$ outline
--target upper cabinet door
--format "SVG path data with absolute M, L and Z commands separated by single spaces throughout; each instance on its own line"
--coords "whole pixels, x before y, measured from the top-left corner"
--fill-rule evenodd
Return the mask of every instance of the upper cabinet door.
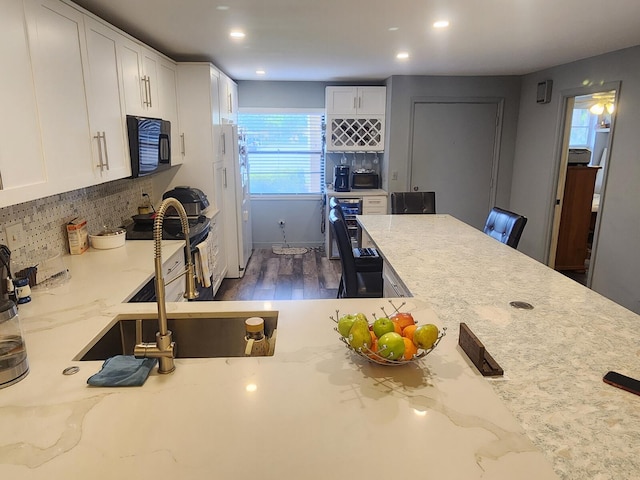
M 386 87 L 358 87 L 357 97 L 358 95 L 358 106 L 357 113 L 360 115 L 384 115 L 386 108 Z
M 222 72 L 219 72 L 220 76 L 219 83 L 220 118 L 222 124 L 237 124 L 238 107 L 237 88 L 237 84 Z
M 326 92 L 325 107 L 328 115 L 329 114 L 356 115 L 358 106 L 357 87 L 327 87 Z
M 48 171 L 49 184 L 58 193 L 86 186 L 95 183 L 92 165 L 92 155 L 85 83 L 86 47 L 84 33 L 83 14 L 58 0 L 26 0 L 27 20 L 43 148 Z
M 3 0 L 0 10 L 0 51 L 4 72 L 0 77 L 0 104 L 3 110 L 0 119 L 0 207 L 6 206 L 36 198 L 40 188 L 46 180 L 46 172 L 40 137 L 36 103 L 27 38 L 26 25 L 22 0 Z
M 90 121 L 93 152 L 93 166 L 97 178 L 101 181 L 107 181 L 131 176 L 131 167 L 127 150 L 124 105 L 117 58 L 119 34 L 106 26 L 86 16 L 85 20 L 88 57 L 88 75 L 87 75 Z
M 142 54 L 138 44 L 125 38 L 119 46 L 119 61 L 122 78 L 125 108 L 125 113 L 131 115 L 145 115 L 146 111 L 143 105 L 143 97 L 145 102 L 147 93 L 146 80 L 143 80 L 142 67 Z
M 180 125 L 178 110 L 178 93 L 177 65 L 160 57 L 158 65 L 158 99 L 161 110 L 160 117 L 171 122 L 171 161 L 172 165 L 179 165 L 183 163 L 185 151 L 183 141 L 184 140 L 183 131 Z

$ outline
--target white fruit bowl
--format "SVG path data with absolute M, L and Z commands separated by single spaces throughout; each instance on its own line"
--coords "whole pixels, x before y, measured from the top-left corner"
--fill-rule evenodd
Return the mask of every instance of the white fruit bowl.
M 89 235 L 91 246 L 95 249 L 112 249 L 121 247 L 125 245 L 126 234 L 126 230 L 122 229 L 116 229 L 112 230 L 105 230 L 95 235 Z
M 430 349 L 418 349 L 418 353 L 408 360 L 403 359 L 393 360 L 382 357 L 382 356 L 366 347 L 356 349 L 350 345 L 348 339 L 342 336 L 338 330 L 336 325 L 334 329 L 338 335 L 340 340 L 349 350 L 371 362 L 381 365 L 388 366 L 398 366 L 416 362 L 423 358 L 434 350 L 446 334 L 447 327 L 441 327 L 437 340 L 434 343 Z M 337 309 L 335 319 L 332 315 L 330 319 L 337 325 L 340 315 Z

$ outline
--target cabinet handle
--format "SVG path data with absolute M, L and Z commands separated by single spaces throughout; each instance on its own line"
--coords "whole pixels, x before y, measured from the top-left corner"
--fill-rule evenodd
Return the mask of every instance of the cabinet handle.
M 183 156 L 186 155 L 185 138 L 185 134 L 183 133 L 180 135 L 181 139 L 181 153 Z
M 148 75 L 147 78 L 148 96 L 148 102 L 149 108 L 153 108 L 152 101 L 151 89 L 150 82 L 151 84 L 151 79 Z
M 353 108 L 356 109 L 357 109 L 357 97 L 354 97 L 353 100 Z
M 221 134 L 222 144 L 222 154 L 225 155 L 226 153 L 226 134 L 224 133 Z
M 147 77 L 146 75 L 141 77 L 141 81 L 143 86 L 143 105 L 149 107 L 148 102 L 147 83 Z
M 109 166 L 110 168 L 108 154 L 108 149 L 106 139 L 106 133 L 104 130 L 102 133 L 102 139 L 104 146 L 104 157 L 106 166 L 106 170 L 109 171 Z
M 226 189 L 227 186 L 227 169 L 225 168 L 223 168 L 223 184 Z
M 362 100 L 362 98 L 360 97 L 358 97 L 358 108 L 361 108 Z
M 230 92 L 228 95 L 228 109 L 229 113 L 233 113 L 233 106 L 232 99 L 232 95 Z
M 3 184 L 1 170 L 0 172 L 0 190 L 3 190 L 4 189 Z
M 166 273 L 167 275 L 171 273 L 179 264 L 180 263 L 179 261 L 175 261 L 174 265 L 173 265 L 168 269 Z
M 97 134 L 93 137 L 97 142 L 99 162 L 96 166 L 96 167 L 100 168 L 101 173 L 104 169 L 103 156 L 102 141 L 102 137 L 101 132 L 97 132 Z

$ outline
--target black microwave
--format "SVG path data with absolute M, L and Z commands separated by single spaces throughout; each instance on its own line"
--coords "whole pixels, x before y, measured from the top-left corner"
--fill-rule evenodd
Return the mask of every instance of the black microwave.
M 150 175 L 171 168 L 171 147 L 170 143 L 171 127 L 170 122 L 162 119 L 127 115 L 127 126 L 132 174 L 132 178 Z
M 371 172 L 353 172 L 351 179 L 351 189 L 379 189 L 379 175 L 375 173 Z

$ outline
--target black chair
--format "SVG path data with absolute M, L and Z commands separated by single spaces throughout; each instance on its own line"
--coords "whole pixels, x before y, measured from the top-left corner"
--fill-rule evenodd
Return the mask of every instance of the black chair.
M 350 239 L 345 221 L 341 218 L 335 209 L 332 209 L 329 214 L 329 219 L 339 251 L 342 270 L 342 275 L 338 294 L 338 298 L 381 298 L 383 295 L 383 288 L 382 271 L 377 271 L 369 272 L 357 270 Z
M 490 236 L 513 248 L 517 248 L 521 236 L 524 228 L 527 222 L 527 217 L 517 214 L 513 212 L 496 207 L 494 207 L 489 214 L 483 231 Z
M 392 214 L 436 214 L 436 207 L 435 192 L 391 192 L 391 206 Z
M 382 271 L 383 261 L 375 248 L 354 248 L 352 249 L 356 265 L 356 270 L 360 272 L 367 271 Z M 340 217 L 346 226 L 347 224 L 341 205 L 336 197 L 331 197 L 329 200 L 329 206 L 331 210 L 335 210 L 339 217 Z

